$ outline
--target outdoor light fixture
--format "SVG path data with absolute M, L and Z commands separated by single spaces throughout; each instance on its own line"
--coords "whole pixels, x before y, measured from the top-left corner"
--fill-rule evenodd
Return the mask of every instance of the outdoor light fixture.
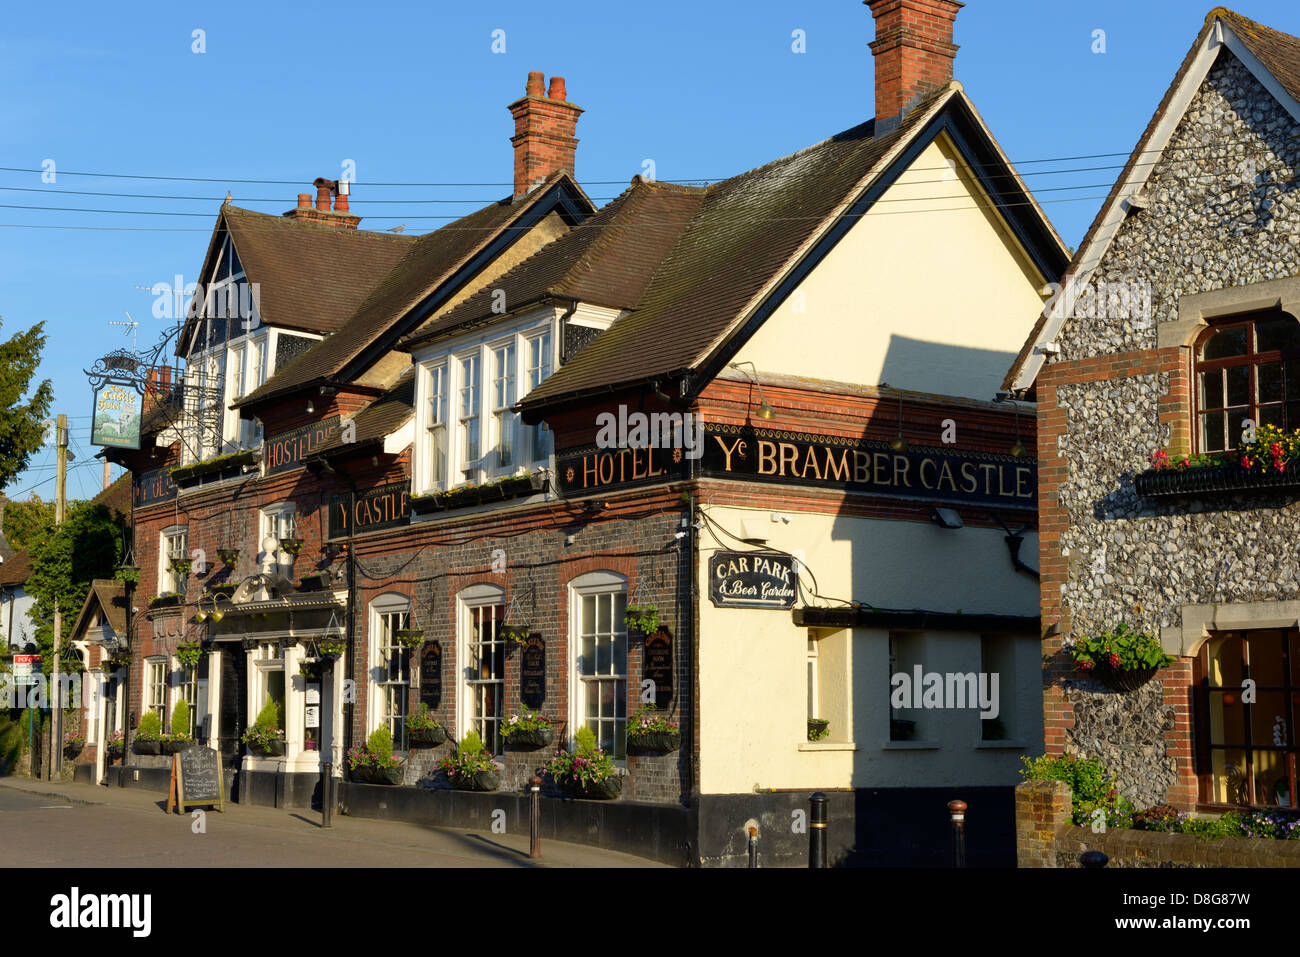
M 959 529 L 965 526 L 960 516 L 954 509 L 942 507 L 936 507 L 931 509 L 930 516 L 931 520 L 935 522 L 945 529 Z
M 746 365 L 750 367 L 751 376 L 751 380 L 758 391 L 760 402 L 757 413 L 759 418 L 765 420 L 769 420 L 773 419 L 775 414 L 773 409 L 765 400 L 758 379 L 755 368 L 752 362 L 747 361 L 736 363 L 729 363 L 729 368 L 734 368 L 739 371 L 743 371 L 740 367 Z
M 306 406 L 306 410 L 307 414 L 314 414 L 315 410 L 314 403 L 313 401 L 309 399 Z
M 908 451 L 909 446 L 903 434 L 902 422 L 903 408 L 903 402 L 900 395 L 898 402 L 898 410 L 897 433 L 895 438 L 891 442 L 889 447 L 896 452 L 904 452 Z
M 1019 410 L 1017 409 L 1015 414 L 1016 432 L 1016 441 L 1010 450 L 1010 454 L 1016 458 L 1020 458 L 1024 456 L 1027 450 L 1022 443 L 1020 432 Z

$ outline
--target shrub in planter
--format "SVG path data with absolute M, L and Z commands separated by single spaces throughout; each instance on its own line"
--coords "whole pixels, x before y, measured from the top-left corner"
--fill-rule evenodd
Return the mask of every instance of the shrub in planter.
M 426 703 L 422 703 L 417 710 L 409 714 L 406 720 L 406 728 L 410 744 L 414 746 L 429 747 L 438 746 L 445 742 L 447 738 L 445 730 L 433 716 Z
M 664 754 L 677 750 L 680 746 L 680 732 L 677 726 L 669 721 L 659 713 L 655 704 L 650 702 L 638 709 L 629 719 L 627 725 L 627 741 L 629 749 L 647 753 Z
M 575 749 L 570 752 L 559 752 L 546 764 L 545 769 L 559 787 L 571 796 L 598 799 L 614 799 L 621 793 L 622 780 L 612 758 L 596 745 L 595 736 L 589 728 L 582 727 L 575 733 Z
M 284 731 L 281 725 L 281 717 L 280 706 L 273 700 L 268 697 L 254 724 L 245 731 L 241 739 L 248 747 L 250 755 L 281 756 L 285 753 Z
M 1120 795 L 1115 782 L 1098 759 L 1080 759 L 1069 755 L 1059 756 L 1044 755 L 1034 759 L 1022 756 L 1021 776 L 1026 779 L 1063 781 L 1070 786 L 1073 794 L 1073 823 L 1082 826 L 1090 826 L 1093 822 L 1093 812 L 1100 808 L 1103 812 L 1106 826 L 1110 828 L 1128 828 L 1132 825 L 1133 805 Z
M 1095 637 L 1079 636 L 1071 651 L 1077 670 L 1096 677 L 1113 688 L 1124 691 L 1135 690 L 1151 678 L 1157 670 L 1171 665 L 1176 659 L 1166 654 L 1158 639 L 1149 634 L 1134 631 L 1125 624 L 1121 624 L 1113 631 L 1107 630 Z
M 122 757 L 125 751 L 123 732 L 119 730 L 112 733 L 105 743 L 109 760 L 117 759 Z
M 514 715 L 502 725 L 501 733 L 510 747 L 520 749 L 534 749 L 548 746 L 552 743 L 554 734 L 551 722 L 544 717 L 530 711 L 526 711 L 521 715 Z
M 437 766 L 445 773 L 453 787 L 463 790 L 484 791 L 496 790 L 499 784 L 499 768 L 484 748 L 483 742 L 477 732 L 471 730 L 461 741 L 454 755 L 443 758 Z
M 172 733 L 163 737 L 163 753 L 173 754 L 191 747 L 195 744 L 190 732 L 191 713 L 188 704 L 184 699 L 180 699 L 173 710 L 171 721 Z
M 135 753 L 156 755 L 161 753 L 162 729 L 162 722 L 160 717 L 155 711 L 147 711 L 141 718 L 137 727 L 134 745 Z
M 625 625 L 628 633 L 648 636 L 657 631 L 659 626 L 659 619 L 657 606 L 653 605 L 627 605 L 625 613 Z
M 371 733 L 364 747 L 355 747 L 349 751 L 348 760 L 354 779 L 367 783 L 389 785 L 401 785 L 404 774 L 403 761 L 392 754 L 394 745 L 391 734 L 387 726 L 381 726 Z
M 80 731 L 71 731 L 64 734 L 63 742 L 63 751 L 65 756 L 69 759 L 74 759 L 83 751 L 85 744 L 85 737 Z

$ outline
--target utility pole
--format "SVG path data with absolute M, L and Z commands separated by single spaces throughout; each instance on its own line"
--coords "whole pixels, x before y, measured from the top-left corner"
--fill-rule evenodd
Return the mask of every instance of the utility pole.
M 62 709 L 60 673 L 62 613 L 56 596 L 54 607 L 52 681 L 48 699 L 51 709 L 51 756 L 47 766 L 49 780 L 53 780 L 56 772 L 61 772 L 62 756 Z M 68 440 L 67 414 L 59 414 L 57 422 L 57 455 L 55 520 L 56 528 L 64 522 L 66 502 L 66 476 Z

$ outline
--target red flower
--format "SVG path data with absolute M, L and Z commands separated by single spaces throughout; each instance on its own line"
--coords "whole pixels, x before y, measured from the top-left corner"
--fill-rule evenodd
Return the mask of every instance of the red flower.
M 1109 657 L 1109 662 L 1112 667 L 1117 668 L 1122 664 L 1120 657 L 1116 654 L 1112 653 Z

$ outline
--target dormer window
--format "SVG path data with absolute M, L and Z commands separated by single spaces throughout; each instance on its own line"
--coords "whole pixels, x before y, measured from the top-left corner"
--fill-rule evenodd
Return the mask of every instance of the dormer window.
M 1274 426 L 1288 431 L 1300 428 L 1300 324 L 1289 313 L 1273 311 L 1219 319 L 1198 338 L 1196 349 L 1197 430 L 1199 451 L 1208 453 L 1233 449 L 1242 441 L 1245 421 Z

